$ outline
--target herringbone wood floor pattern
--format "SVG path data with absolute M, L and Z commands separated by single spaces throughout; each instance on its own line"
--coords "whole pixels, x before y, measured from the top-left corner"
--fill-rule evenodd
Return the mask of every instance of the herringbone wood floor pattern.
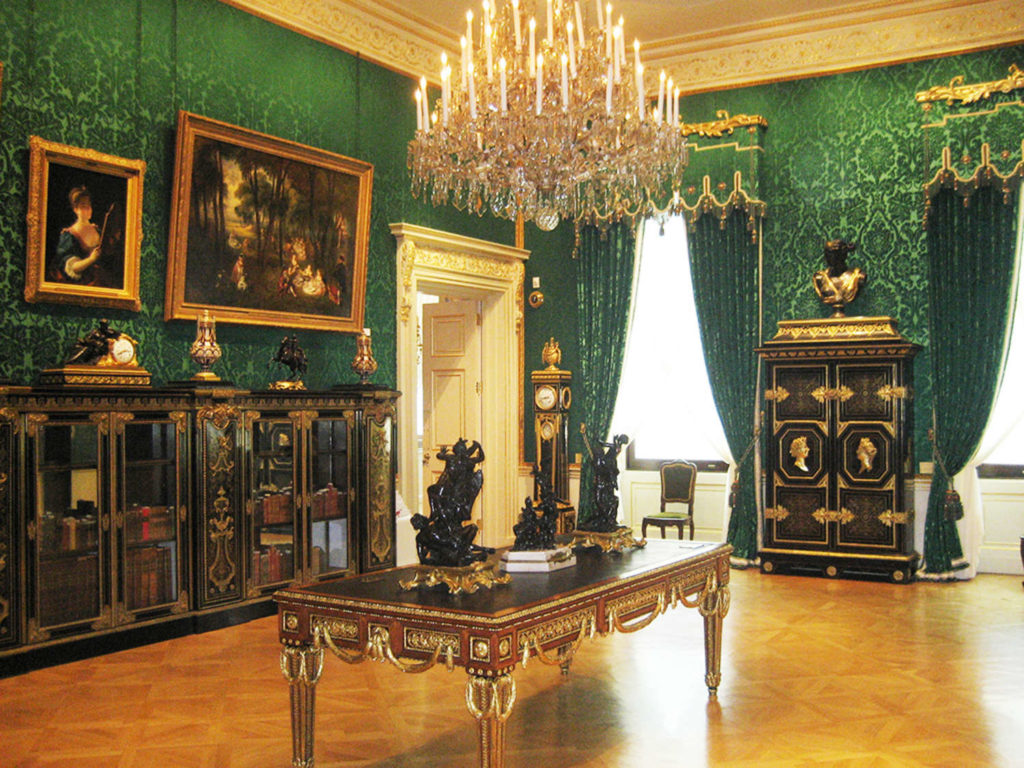
M 992 767 L 1024 766 L 1024 594 L 1019 577 L 982 576 L 969 583 L 896 585 L 767 575 L 749 571 L 732 573 L 733 608 L 725 621 L 722 685 L 717 703 L 708 701 L 704 687 L 701 621 L 697 612 L 679 607 L 636 634 L 598 638 L 583 645 L 568 679 L 535 662 L 516 672 L 519 696 L 508 727 L 509 768 L 642 768 L 719 766 L 726 768 Z M 290 763 L 288 692 L 279 670 L 274 617 L 243 625 L 0 680 L 0 766 L 99 768 L 286 768 Z M 375 662 L 350 667 L 330 657 L 318 688 L 316 761 L 321 768 L 420 768 L 476 765 L 476 729 L 464 703 L 465 673 L 438 670 L 408 676 Z

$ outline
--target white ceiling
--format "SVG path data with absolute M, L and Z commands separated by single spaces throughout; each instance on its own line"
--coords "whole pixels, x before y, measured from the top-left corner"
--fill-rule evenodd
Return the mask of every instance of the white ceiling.
M 854 69 L 1024 42 L 1024 3 L 1019 0 L 614 0 L 613 16 L 624 16 L 627 40 L 640 39 L 645 65 L 668 71 L 689 93 Z M 441 51 L 454 55 L 465 27 L 465 12 L 481 8 L 480 0 L 222 0 L 243 9 L 411 75 L 436 78 Z M 594 18 L 594 0 L 579 0 L 588 18 Z M 524 8 L 544 8 L 543 0 L 520 0 Z

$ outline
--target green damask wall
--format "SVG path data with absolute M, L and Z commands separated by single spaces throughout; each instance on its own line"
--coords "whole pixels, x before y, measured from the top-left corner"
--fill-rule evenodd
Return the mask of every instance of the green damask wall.
M 366 314 L 381 368 L 374 380 L 394 384 L 394 242 L 386 225 L 404 221 L 511 244 L 515 237 L 511 223 L 426 206 L 410 198 L 405 166 L 406 143 L 413 131 L 412 80 L 212 0 L 96 0 L 86 5 L 68 0 L 4 0 L 0 5 L 0 60 L 5 64 L 0 109 L 0 376 L 27 383 L 39 369 L 59 363 L 75 337 L 103 315 L 142 342 L 142 360 L 160 382 L 190 375 L 187 348 L 195 332 L 191 323 L 162 320 L 176 113 L 181 109 L 372 162 L 375 168 Z M 765 332 L 770 336 L 778 319 L 824 315 L 808 283 L 810 272 L 820 264 L 822 241 L 839 235 L 860 244 L 855 262 L 868 268 L 869 284 L 853 310 L 861 314 L 892 314 L 909 339 L 927 345 L 921 185 L 925 175 L 921 126 L 927 119 L 912 94 L 963 73 L 969 83 L 1001 78 L 1011 63 L 1024 63 L 1024 45 L 981 53 L 688 97 L 683 105 L 686 120 L 710 120 L 718 109 L 764 115 L 769 121 L 758 171 L 759 192 L 770 208 L 765 228 Z M 140 313 L 23 302 L 28 139 L 30 135 L 146 161 Z M 525 308 L 525 388 L 529 394 L 529 371 L 540 366 L 540 348 L 550 335 L 561 341 L 564 368 L 578 369 L 572 229 L 566 226 L 546 234 L 527 224 L 527 294 L 532 276 L 540 276 L 547 302 L 540 309 Z M 243 386 L 260 387 L 270 378 L 266 365 L 284 330 L 220 324 L 217 333 L 226 355 L 217 370 Z M 314 388 L 352 380 L 353 337 L 344 334 L 306 332 L 299 335 L 313 362 L 307 382 Z M 930 387 L 927 349 L 916 362 L 916 459 L 929 459 L 924 433 L 929 421 Z M 526 399 L 526 458 L 533 459 L 531 409 Z M 579 452 L 578 423 L 571 423 L 571 453 Z
M 708 120 L 721 108 L 733 114 L 760 114 L 768 120 L 760 177 L 760 193 L 769 206 L 764 232 L 764 338 L 774 335 L 777 320 L 828 316 L 811 288 L 810 274 L 823 266 L 822 247 L 826 239 L 841 237 L 859 244 L 851 262 L 868 270 L 868 282 L 849 314 L 894 316 L 904 336 L 926 347 L 915 363 L 915 461 L 931 460 L 925 432 L 930 424 L 931 388 L 928 350 L 926 274 L 922 184 L 926 174 L 922 125 L 935 120 L 914 101 L 915 93 L 963 74 L 969 83 L 1003 79 L 1011 63 L 1024 63 L 1024 45 L 1002 49 L 829 76 L 698 95 L 687 98 L 682 107 L 686 122 Z M 993 146 L 993 157 L 1005 149 L 1019 157 L 1023 125 L 1013 146 Z
M 512 224 L 422 205 L 411 198 L 405 169 L 406 143 L 415 129 L 412 80 L 212 0 L 96 0 L 87 4 L 63 0 L 4 0 L 0 5 L 0 59 L 5 66 L 0 103 L 0 303 L 0 376 L 28 383 L 40 369 L 60 363 L 73 340 L 102 316 L 141 341 L 141 360 L 159 382 L 187 377 L 193 371 L 186 352 L 195 332 L 192 322 L 162 320 L 177 110 L 185 110 L 371 162 L 375 167 L 365 323 L 374 330 L 374 350 L 381 366 L 374 381 L 395 384 L 394 266 L 395 243 L 387 224 L 405 221 L 506 243 L 515 241 Z M 23 300 L 26 238 L 28 139 L 29 135 L 146 161 L 140 313 L 49 304 L 28 304 Z M 270 379 L 267 363 L 283 333 L 282 329 L 218 324 L 218 339 L 225 351 L 217 372 L 243 386 L 262 387 Z M 306 383 L 315 388 L 353 380 L 354 337 L 345 334 L 304 332 L 298 334 L 312 361 Z

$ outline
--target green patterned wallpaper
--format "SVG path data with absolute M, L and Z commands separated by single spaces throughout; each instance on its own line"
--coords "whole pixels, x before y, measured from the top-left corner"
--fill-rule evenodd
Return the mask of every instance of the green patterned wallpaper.
M 177 111 L 181 109 L 370 162 L 375 165 L 365 324 L 374 330 L 374 352 L 381 366 L 373 381 L 395 384 L 394 243 L 387 224 L 402 220 L 506 243 L 515 241 L 512 224 L 427 206 L 411 199 L 405 166 L 407 142 L 415 128 L 412 80 L 212 0 L 95 0 L 83 14 L 81 4 L 64 0 L 5 0 L 0 5 L 0 59 L 5 65 L 0 118 L 0 237 L 4 257 L 0 263 L 0 376 L 29 383 L 40 369 L 60 363 L 74 339 L 103 316 L 141 342 L 141 363 L 153 372 L 156 383 L 188 377 L 194 371 L 186 352 L 196 330 L 191 322 L 162 320 Z M 28 137 L 34 134 L 50 140 L 145 161 L 141 295 L 141 313 L 48 304 L 28 304 L 23 300 L 26 232 Z M 274 377 L 268 363 L 285 329 L 219 324 L 217 336 L 225 354 L 214 370 L 240 385 L 258 389 Z M 306 331 L 298 335 L 312 362 L 305 381 L 313 388 L 354 381 L 349 366 L 355 351 L 353 335 Z
M 182 109 L 371 162 L 375 167 L 365 324 L 373 328 L 378 383 L 395 383 L 394 244 L 387 224 L 400 220 L 509 244 L 515 242 L 512 223 L 425 205 L 411 198 L 405 169 L 406 143 L 413 132 L 412 80 L 212 0 L 94 0 L 85 14 L 71 0 L 5 0 L 0 5 L 0 60 L 6 65 L 0 107 L 0 263 L 0 376 L 30 382 L 39 369 L 59 363 L 72 341 L 103 315 L 142 342 L 142 361 L 159 382 L 190 376 L 187 348 L 195 333 L 192 323 L 162 320 L 176 113 Z M 927 345 L 921 185 L 925 175 L 922 125 L 934 118 L 914 102 L 914 93 L 963 74 L 969 83 L 1001 78 L 1012 63 L 1024 64 L 1024 45 L 980 53 L 688 97 L 683 105 L 686 121 L 710 120 L 718 109 L 765 116 L 769 123 L 756 177 L 769 211 L 765 226 L 765 333 L 770 336 L 778 319 L 825 315 L 809 284 L 826 238 L 843 237 L 859 243 L 854 263 L 867 268 L 870 281 L 853 310 L 860 314 L 893 314 L 909 339 Z M 146 161 L 140 313 L 24 302 L 28 140 L 29 135 Z M 544 233 L 527 224 L 526 294 L 533 276 L 540 276 L 547 302 L 540 309 L 525 308 L 526 391 L 544 341 L 553 335 L 562 343 L 564 367 L 575 371 L 578 359 L 571 226 Z M 284 329 L 218 325 L 218 336 L 225 353 L 218 372 L 244 386 L 260 387 L 272 377 L 266 366 Z M 352 335 L 308 332 L 299 336 L 313 363 L 306 381 L 315 388 L 355 380 L 348 366 L 355 351 Z M 924 437 L 931 402 L 927 349 L 916 364 L 916 459 L 929 459 Z M 526 458 L 533 458 L 531 413 L 526 399 Z M 572 423 L 571 453 L 580 451 L 576 421 Z
M 850 262 L 868 270 L 868 283 L 849 313 L 894 316 L 905 336 L 925 347 L 915 364 L 915 461 L 931 460 L 925 432 L 930 424 L 931 390 L 928 352 L 927 303 L 922 184 L 925 176 L 922 126 L 934 119 L 914 101 L 915 93 L 964 74 L 968 83 L 1002 78 L 1012 63 L 1024 63 L 1024 45 L 1002 49 L 829 76 L 698 95 L 687 98 L 682 109 L 687 121 L 708 119 L 718 109 L 764 116 L 769 121 L 760 171 L 760 193 L 769 206 L 764 233 L 764 334 L 771 338 L 778 320 L 828 316 L 811 288 L 810 274 L 823 265 L 822 252 L 825 239 L 841 237 L 859 244 Z M 1016 152 L 1024 135 L 1024 125 L 1018 123 Z

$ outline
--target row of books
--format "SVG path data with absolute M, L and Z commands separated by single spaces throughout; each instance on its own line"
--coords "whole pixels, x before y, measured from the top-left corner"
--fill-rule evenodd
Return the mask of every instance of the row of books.
M 280 491 L 266 493 L 259 496 L 253 501 L 253 510 L 254 522 L 256 526 L 285 524 L 293 522 L 294 506 L 292 490 L 287 488 Z M 343 494 L 337 487 L 329 483 L 327 487 L 317 491 L 311 496 L 312 520 L 319 521 L 344 517 L 346 513 Z
M 70 552 L 93 549 L 98 546 L 99 534 L 98 518 L 96 514 L 88 514 L 81 517 L 69 514 L 58 516 L 51 512 L 43 512 L 41 524 L 41 544 L 44 552 Z
M 294 575 L 294 558 L 293 547 L 289 545 L 272 545 L 256 549 L 251 552 L 251 574 L 258 584 L 268 584 L 292 579 Z
M 125 527 L 128 544 L 135 544 L 150 541 L 164 541 L 176 538 L 177 529 L 176 512 L 175 507 L 161 506 L 135 506 L 130 507 L 126 514 Z
M 42 628 L 87 620 L 99 614 L 99 564 L 97 555 L 93 554 L 41 562 L 39 566 L 40 590 L 39 621 Z
M 172 602 L 177 598 L 174 582 L 174 571 L 175 561 L 173 549 L 168 547 L 154 545 L 135 549 L 129 551 L 126 565 L 125 582 L 125 599 L 129 611 Z
M 253 513 L 255 526 L 284 524 L 292 521 L 294 512 L 293 495 L 290 487 L 281 491 L 268 493 L 258 496 L 253 502 Z
M 315 492 L 312 498 L 312 520 L 317 521 L 337 518 L 346 514 L 342 502 L 342 493 L 332 483 L 328 483 L 327 487 Z

